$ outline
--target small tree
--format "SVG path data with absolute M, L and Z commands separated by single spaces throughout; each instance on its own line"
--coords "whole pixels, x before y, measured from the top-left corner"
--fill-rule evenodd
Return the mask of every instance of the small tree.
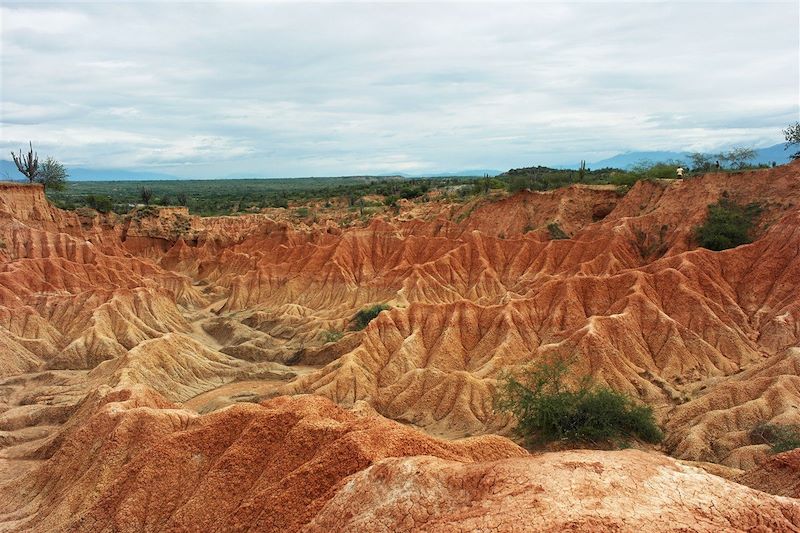
M 27 154 L 23 155 L 22 150 L 20 150 L 18 155 L 10 152 L 16 166 L 21 173 L 26 176 L 30 183 L 33 183 L 38 174 L 38 154 L 33 151 L 32 146 L 32 142 L 29 142 L 30 149 Z
M 751 148 L 741 147 L 734 147 L 728 154 L 728 158 L 734 167 L 740 169 L 747 167 L 749 165 L 749 161 L 755 158 L 757 154 L 755 150 Z
M 750 160 L 754 159 L 757 155 L 755 150 L 751 148 L 739 147 L 733 147 L 730 151 L 717 154 L 718 159 L 729 164 L 732 169 L 742 169 L 748 166 Z
M 112 210 L 113 206 L 113 201 L 109 196 L 101 195 L 88 195 L 85 200 L 86 204 L 91 208 L 99 212 L 103 213 L 107 213 Z
M 800 122 L 794 122 L 796 123 L 789 126 L 783 130 L 786 142 L 784 150 L 786 150 L 795 145 L 800 145 Z M 800 150 L 790 155 L 791 159 L 800 159 Z
M 557 222 L 553 221 L 548 224 L 547 227 L 548 233 L 551 240 L 560 240 L 569 239 L 569 236 L 565 233 Z
M 634 181 L 643 180 L 672 179 L 676 178 L 676 169 L 684 165 L 683 161 L 675 160 L 660 161 L 662 162 L 641 161 L 632 166 L 628 173 L 629 179 L 633 179 Z
M 68 174 L 64 166 L 52 157 L 48 157 L 43 164 L 39 167 L 35 181 L 42 184 L 45 189 L 55 190 L 59 191 L 64 189 L 66 185 Z
M 140 197 L 142 201 L 145 205 L 149 205 L 153 197 L 153 193 L 151 189 L 144 187 L 143 186 L 140 190 Z
M 377 304 L 370 307 L 364 308 L 358 311 L 352 321 L 352 329 L 356 331 L 362 330 L 375 318 L 383 311 L 391 308 L 385 304 Z
M 180 192 L 178 193 L 177 194 L 177 201 L 179 205 L 183 206 L 187 206 L 188 204 L 188 195 L 184 192 Z
M 507 185 L 507 190 L 512 193 L 524 190 L 528 188 L 529 184 L 527 179 L 522 175 L 511 175 L 508 180 Z
M 506 374 L 502 379 L 495 402 L 496 409 L 513 414 L 517 421 L 516 432 L 531 443 L 544 443 L 558 440 L 593 444 L 616 443 L 630 437 L 639 438 L 647 442 L 656 443 L 662 440 L 663 434 L 656 424 L 650 407 L 640 404 L 627 395 L 602 386 L 593 386 L 589 376 L 584 376 L 575 387 L 569 387 L 565 380 L 571 361 L 557 359 L 548 361 L 541 360 L 532 364 L 517 376 Z
M 711 170 L 713 164 L 711 156 L 707 154 L 699 153 L 690 154 L 691 165 L 692 171 L 697 172 L 706 172 Z
M 795 449 L 800 447 L 800 427 L 794 424 L 790 425 L 772 424 L 765 422 L 761 422 L 751 430 L 749 435 L 752 443 L 757 444 L 769 444 L 773 453 L 779 453 Z
M 699 245 L 710 250 L 719 251 L 735 247 L 752 242 L 751 234 L 761 210 L 760 205 L 753 203 L 746 205 L 740 205 L 727 199 L 723 198 L 719 202 L 709 205 L 706 220 L 694 229 L 694 236 Z

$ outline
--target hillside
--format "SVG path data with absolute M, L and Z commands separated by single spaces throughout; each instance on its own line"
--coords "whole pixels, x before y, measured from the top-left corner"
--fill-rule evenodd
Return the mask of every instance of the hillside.
M 612 157 L 593 162 L 587 165 L 591 168 L 613 168 L 628 169 L 637 164 L 643 162 L 680 161 L 689 162 L 690 152 L 680 151 L 632 151 L 619 154 Z M 756 156 L 749 162 L 754 165 L 770 165 L 774 162 L 780 165 L 789 163 L 791 152 L 784 149 L 784 142 L 767 147 L 756 149 Z M 707 154 L 713 159 L 715 154 Z
M 334 203 L 314 219 L 274 207 L 239 216 L 197 218 L 181 207 L 142 208 L 125 215 L 59 210 L 48 203 L 40 186 L 0 183 L 0 531 L 439 531 L 489 529 L 568 530 L 666 531 L 690 524 L 693 531 L 797 531 L 800 525 L 793 454 L 775 456 L 751 432 L 759 423 L 800 424 L 800 161 L 773 169 L 709 174 L 692 179 L 639 181 L 625 193 L 611 186 L 576 185 L 545 192 L 492 192 L 464 199 L 399 200 L 391 214 L 353 219 L 346 202 Z M 494 411 L 493 400 L 500 375 L 549 356 L 574 358 L 574 375 L 583 374 L 652 406 L 667 438 L 660 448 L 635 442 L 633 451 L 565 450 L 528 452 L 511 439 L 511 419 Z M 706 219 L 708 205 L 723 199 L 760 206 L 752 243 L 716 253 L 696 246 L 693 229 Z M 389 307 L 358 332 L 353 320 L 358 311 L 380 303 Z M 553 237 L 554 223 L 566 238 Z

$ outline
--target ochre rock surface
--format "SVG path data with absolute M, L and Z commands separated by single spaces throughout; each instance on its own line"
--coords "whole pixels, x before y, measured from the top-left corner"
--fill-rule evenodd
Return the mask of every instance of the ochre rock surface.
M 320 396 L 280 397 L 261 404 L 241 404 L 202 416 L 180 409 L 143 387 L 100 391 L 92 395 L 75 415 L 82 422 L 66 426 L 50 458 L 20 478 L 0 487 L 0 531 L 175 532 L 179 531 L 282 532 L 305 531 L 568 531 L 796 531 L 800 524 L 800 502 L 759 492 L 659 455 L 637 451 L 570 451 L 531 456 L 505 438 L 488 435 L 450 442 L 433 438 L 368 411 L 347 412 Z
M 768 457 L 755 467 L 735 477 L 735 481 L 767 493 L 794 498 L 800 498 L 800 448 Z
M 452 442 L 435 439 L 374 414 L 360 415 L 343 410 L 320 396 L 281 397 L 262 404 L 240 404 L 202 417 L 172 405 L 151 391 L 141 388 L 110 390 L 91 399 L 89 407 L 75 414 L 83 422 L 66 430 L 52 456 L 25 476 L 0 488 L 0 531 L 93 531 L 97 532 L 188 531 L 299 531 L 333 495 L 338 481 L 386 457 L 429 455 L 452 461 L 469 462 L 524 456 L 526 452 L 505 438 L 488 435 Z
M 740 482 L 782 495 L 795 496 L 793 460 L 772 456 L 764 442 L 754 442 L 750 432 L 758 423 L 800 424 L 800 162 L 772 169 L 638 183 L 624 195 L 611 187 L 572 186 L 549 192 L 494 193 L 457 204 L 438 197 L 428 202 L 400 202 L 399 212 L 358 223 L 342 202 L 313 206 L 315 217 L 300 220 L 287 208 L 237 216 L 199 218 L 180 208 L 137 209 L 125 216 L 52 208 L 39 186 L 0 183 L 0 501 L 0 530 L 89 531 L 184 529 L 195 520 L 212 528 L 269 529 L 271 520 L 288 530 L 340 516 L 334 505 L 347 482 L 362 487 L 386 457 L 386 478 L 447 487 L 502 464 L 513 478 L 495 482 L 515 502 L 514 484 L 540 483 L 521 464 L 550 468 L 556 480 L 561 469 L 542 458 L 508 459 L 522 450 L 497 436 L 445 444 L 380 418 L 385 417 L 449 438 L 509 432 L 510 420 L 492 409 L 498 377 L 543 357 L 574 357 L 573 375 L 587 374 L 652 406 L 667 436 L 661 452 L 699 464 L 714 464 Z M 261 468 L 264 478 L 251 481 L 261 500 L 222 479 L 227 468 L 248 473 L 239 455 L 215 469 L 202 458 L 220 458 L 253 427 L 270 457 L 293 444 L 281 433 L 259 429 L 264 420 L 285 420 L 284 407 L 306 412 L 296 422 L 316 429 L 298 433 L 320 453 L 344 444 L 322 438 L 341 424 L 375 424 L 374 434 L 408 432 L 414 447 L 371 447 L 356 464 L 304 481 L 323 488 L 291 513 L 280 515 L 275 498 L 294 498 L 290 470 Z M 753 507 L 759 495 L 656 455 L 614 454 L 623 469 L 673 472 L 676 486 L 698 486 L 673 514 L 680 519 L 713 502 L 709 525 L 729 517 L 731 527 L 780 528 L 775 509 L 791 524 L 794 516 L 784 500 L 769 498 L 751 521 L 731 509 L 725 491 L 714 502 L 704 499 L 708 490 L 732 491 Z M 719 253 L 697 247 L 692 235 L 711 204 L 723 198 L 762 206 L 752 243 Z M 496 501 L 477 491 L 448 499 L 447 509 L 432 506 L 430 528 L 472 527 L 462 506 Z M 360 332 L 352 331 L 353 317 L 361 308 L 381 303 L 391 306 Z M 646 509 L 659 494 L 672 499 L 667 488 L 642 493 L 638 506 L 620 499 L 613 504 Z M 281 398 L 297 394 L 315 394 L 360 415 L 342 412 L 327 401 Z M 490 442 L 495 456 L 477 455 L 470 442 Z M 426 465 L 418 480 L 403 470 L 419 461 Z M 569 238 L 554 241 L 547 228 L 555 222 Z M 180 486 L 184 480 L 212 490 L 196 492 Z M 644 511 L 629 523 L 646 530 Z M 243 444 L 249 461 L 267 461 Z M 373 518 L 353 515 L 353 528 Z
M 800 503 L 794 499 L 774 497 L 725 480 L 693 467 L 684 466 L 669 458 L 632 450 L 609 452 L 581 450 L 549 453 L 540 456 L 467 464 L 429 456 L 386 459 L 348 478 L 304 531 L 322 533 L 328 531 L 354 532 L 367 531 L 379 533 L 422 531 L 564 531 L 585 532 L 610 531 L 647 533 L 676 532 L 763 532 L 796 531 L 800 517 Z

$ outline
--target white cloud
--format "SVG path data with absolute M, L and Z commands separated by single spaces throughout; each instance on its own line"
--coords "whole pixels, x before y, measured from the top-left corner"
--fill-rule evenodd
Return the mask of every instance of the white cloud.
M 0 148 L 7 150 L 32 141 L 69 164 L 127 167 L 174 167 L 186 175 L 201 176 L 246 172 L 270 175 L 294 175 L 516 167 L 536 163 L 560 163 L 636 149 L 713 149 L 734 143 L 765 145 L 780 141 L 780 129 L 798 116 L 798 3 L 564 3 L 418 4 L 175 3 L 22 5 L 5 2 L 2 8 L 2 83 Z
M 34 8 L 22 7 L 13 8 L 0 7 L 0 18 L 4 32 L 24 32 L 36 35 L 59 35 L 68 34 L 86 28 L 87 18 L 82 13 L 49 7 L 38 7 Z

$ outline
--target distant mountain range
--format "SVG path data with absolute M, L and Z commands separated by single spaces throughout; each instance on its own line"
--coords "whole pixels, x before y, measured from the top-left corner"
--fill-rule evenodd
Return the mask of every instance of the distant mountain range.
M 404 175 L 407 177 L 451 177 L 474 176 L 481 176 L 488 175 L 492 177 L 496 176 L 504 172 L 496 169 L 469 169 L 465 170 L 450 172 L 442 172 L 423 174 Z
M 612 157 L 591 163 L 587 163 L 588 168 L 597 169 L 607 167 L 625 169 L 629 168 L 640 162 L 646 161 L 655 162 L 672 160 L 685 162 L 689 161 L 690 152 L 662 151 L 638 151 L 636 152 L 628 152 L 616 155 Z M 756 150 L 757 156 L 751 162 L 757 164 L 770 164 L 774 161 L 778 164 L 784 164 L 789 162 L 792 150 L 784 150 L 784 144 L 780 143 L 772 146 Z
M 165 173 L 119 169 L 102 169 L 86 167 L 68 167 L 69 179 L 73 181 L 147 181 L 188 179 L 183 177 Z M 592 170 L 606 167 L 628 169 L 640 162 L 646 161 L 655 162 L 672 160 L 688 163 L 690 152 L 668 151 L 634 151 L 619 154 L 609 158 L 586 164 Z M 411 174 L 403 173 L 396 173 L 367 176 L 376 178 L 398 176 L 409 178 L 432 177 L 481 176 L 495 176 L 503 172 L 495 169 L 466 169 L 461 171 Z M 756 164 L 769 164 L 774 161 L 778 164 L 784 164 L 790 161 L 791 150 L 784 150 L 784 144 L 780 143 L 772 146 L 756 150 L 757 156 L 751 161 Z M 0 160 L 0 181 L 7 180 L 19 181 L 23 178 L 12 161 Z M 236 174 L 238 175 L 221 176 L 220 179 L 257 179 L 261 177 L 251 174 Z M 554 168 L 578 168 L 578 164 L 572 165 L 559 165 Z
M 188 178 L 165 173 L 119 169 L 103 169 L 84 167 L 68 167 L 70 181 L 148 181 L 179 180 Z M 482 176 L 486 174 L 494 177 L 502 172 L 495 169 L 470 169 L 460 171 L 423 174 L 392 173 L 360 176 L 374 178 L 403 177 L 408 178 L 433 177 Z M 6 180 L 21 181 L 23 178 L 12 161 L 0 160 L 0 181 Z M 219 179 L 264 179 L 264 177 L 253 173 L 239 173 L 219 177 Z
M 70 181 L 136 181 L 159 180 L 178 180 L 183 178 L 178 176 L 162 173 L 129 170 L 117 169 L 101 169 L 82 167 L 67 167 Z M 0 181 L 10 179 L 14 181 L 19 181 L 23 178 L 12 161 L 4 160 L 0 160 Z

